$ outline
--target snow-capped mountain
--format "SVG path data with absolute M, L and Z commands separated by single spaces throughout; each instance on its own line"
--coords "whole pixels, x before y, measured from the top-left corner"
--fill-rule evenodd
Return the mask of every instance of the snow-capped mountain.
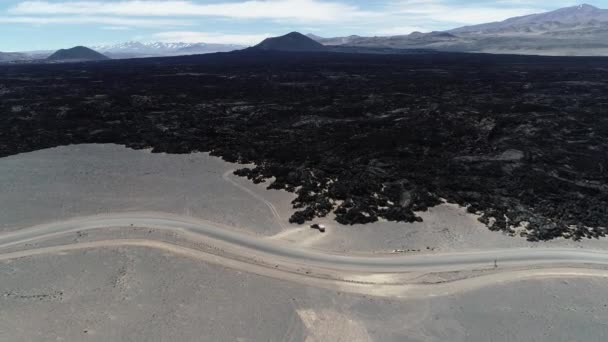
M 157 57 L 164 56 L 172 56 L 209 53 L 221 52 L 225 52 L 242 49 L 243 47 L 238 45 L 224 44 L 190 43 L 177 42 L 173 43 L 155 42 L 141 42 L 132 41 L 116 44 L 89 46 L 91 48 L 113 58 Z

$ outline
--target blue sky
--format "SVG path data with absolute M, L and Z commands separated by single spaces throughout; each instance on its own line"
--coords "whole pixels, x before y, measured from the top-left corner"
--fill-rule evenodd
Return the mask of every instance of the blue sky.
M 89 0 L 68 1 L 63 0 L 30 1 L 10 0 L 0 0 L 0 51 L 25 51 L 51 49 L 81 45 L 109 44 L 133 40 L 142 41 L 173 41 L 248 44 L 254 44 L 266 37 L 296 31 L 324 36 L 359 35 L 384 35 L 405 34 L 415 31 L 441 30 L 467 25 L 501 20 L 515 16 L 541 12 L 577 4 L 581 1 L 559 0 L 546 1 L 506 0 L 491 1 L 477 0 L 396 0 L 374 1 L 348 0 L 194 0 L 113 0 L 109 1 Z M 601 8 L 608 8 L 608 0 L 590 0 L 585 2 Z

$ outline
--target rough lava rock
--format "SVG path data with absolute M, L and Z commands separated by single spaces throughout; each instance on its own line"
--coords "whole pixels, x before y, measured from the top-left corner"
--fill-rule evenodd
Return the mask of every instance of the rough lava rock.
M 490 229 L 523 234 L 533 241 L 564 237 L 577 239 L 604 236 L 608 230 L 608 59 L 596 58 L 562 58 L 458 54 L 400 55 L 374 55 L 249 51 L 201 56 L 73 64 L 0 66 L 0 157 L 71 143 L 118 143 L 137 149 L 153 147 L 153 152 L 184 153 L 206 150 L 231 162 L 255 163 L 256 167 L 239 169 L 236 173 L 257 183 L 273 178 L 269 188 L 295 192 L 293 223 L 303 223 L 335 211 L 338 223 L 347 224 L 369 223 L 382 219 L 407 222 L 422 220 L 415 214 L 446 201 L 466 206 L 469 212 L 479 214 Z

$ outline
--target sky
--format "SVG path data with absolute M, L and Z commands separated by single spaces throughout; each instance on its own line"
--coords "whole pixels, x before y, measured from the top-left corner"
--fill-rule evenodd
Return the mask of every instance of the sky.
M 582 2 L 566 0 L 499 0 L 495 1 L 477 0 L 327 0 L 112 0 L 108 1 L 90 0 L 67 1 L 63 0 L 30 1 L 10 0 L 0 0 L 0 51 L 23 51 L 48 50 L 83 45 L 113 44 L 127 41 L 198 42 L 253 45 L 267 37 L 280 35 L 294 31 L 327 37 L 342 36 L 354 34 L 369 36 L 408 34 L 414 31 L 426 32 L 502 20 L 516 16 L 542 12 L 575 5 Z M 608 0 L 589 0 L 584 3 L 608 9 Z

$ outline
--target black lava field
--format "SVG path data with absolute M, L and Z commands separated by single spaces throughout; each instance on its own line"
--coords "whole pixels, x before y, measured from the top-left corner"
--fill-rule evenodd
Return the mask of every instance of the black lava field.
M 253 163 L 257 166 L 236 171 L 256 183 L 271 179 L 270 188 L 295 192 L 293 223 L 304 223 L 333 212 L 340 224 L 362 224 L 382 220 L 410 222 L 422 220 L 414 213 L 447 201 L 465 206 L 491 229 L 523 234 L 532 241 L 563 237 L 577 239 L 608 234 L 608 58 L 565 58 L 455 54 L 371 55 L 328 53 L 290 53 L 247 51 L 233 53 L 183 57 L 48 65 L 0 65 L 0 157 L 61 145 L 85 143 L 118 143 L 136 149 L 153 148 L 153 152 L 186 153 L 205 150 L 232 162 Z

